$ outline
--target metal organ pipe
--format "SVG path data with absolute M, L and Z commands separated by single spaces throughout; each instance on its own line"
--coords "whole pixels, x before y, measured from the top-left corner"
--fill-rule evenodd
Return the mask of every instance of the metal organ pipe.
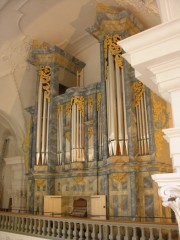
M 38 166 L 40 158 L 41 144 L 41 130 L 42 120 L 41 122 L 42 114 L 42 97 L 43 95 L 42 84 L 40 81 L 39 85 L 38 96 L 38 108 L 37 123 L 37 135 L 36 150 L 36 163 Z
M 45 154 L 46 148 L 46 138 L 47 122 L 47 99 L 44 91 L 43 98 L 44 98 L 43 103 L 43 109 L 42 124 L 42 145 L 41 149 L 42 161 L 42 165 L 43 165 L 45 161 L 45 157 L 46 153 Z
M 122 90 L 122 86 L 121 81 L 122 83 L 121 73 L 118 65 L 116 61 L 115 63 L 116 77 L 116 84 L 117 100 L 117 104 L 118 110 L 117 108 L 118 122 L 118 135 L 119 149 L 121 156 L 123 153 L 123 134 L 124 130 L 123 121 L 123 105 L 122 96 L 123 92 Z
M 147 116 L 146 100 L 145 91 L 144 91 L 139 94 L 142 94 L 138 96 L 138 100 L 136 104 L 136 110 L 137 128 L 137 135 L 138 141 L 139 155 L 145 155 L 149 154 L 149 132 Z
M 47 130 L 46 137 L 46 150 L 45 159 L 44 163 L 47 164 L 48 160 L 48 143 L 49 129 L 49 101 L 47 98 L 47 119 L 46 126 Z
M 114 63 L 114 59 L 110 51 L 110 49 L 108 53 L 109 67 L 109 75 L 108 73 L 109 81 L 109 90 L 110 100 L 109 98 L 110 106 L 110 126 L 109 139 L 110 143 L 109 144 L 111 149 L 110 153 L 112 153 L 112 155 L 116 155 L 117 147 L 117 115 L 116 102 L 115 85 L 115 76 Z
M 64 132 L 62 132 L 63 126 L 63 111 L 62 113 L 61 108 L 58 113 L 58 118 L 57 131 L 58 129 L 57 133 L 58 131 L 57 138 L 57 152 L 58 164 L 60 165 L 62 162 L 62 145 L 63 137 L 62 133 Z
M 126 151 L 122 153 L 124 154 L 122 155 L 126 155 L 128 152 L 128 136 L 127 129 L 126 114 L 126 106 L 125 102 L 126 104 L 125 97 L 125 93 L 124 78 L 124 70 L 122 67 L 121 71 L 122 77 L 122 84 L 123 100 L 123 116 L 124 122 L 123 120 L 124 126 L 124 145 L 123 149 Z
M 144 112 L 145 122 L 145 126 L 146 134 L 145 132 L 146 136 L 146 142 L 147 150 L 147 154 L 149 154 L 149 134 L 148 121 L 147 110 L 146 103 L 146 99 L 145 92 L 144 92 L 143 96 L 144 102 L 143 100 L 144 108 Z

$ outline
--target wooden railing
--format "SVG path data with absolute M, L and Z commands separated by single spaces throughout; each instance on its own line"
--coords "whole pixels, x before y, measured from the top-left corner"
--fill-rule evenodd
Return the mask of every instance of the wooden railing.
M 33 215 L 18 214 L 6 212 L 0 212 L 0 231 L 7 232 L 16 233 L 31 236 L 52 239 L 63 239 L 90 240 L 90 239 L 99 240 L 153 240 L 157 239 L 170 240 L 172 239 L 177 240 L 178 238 L 178 228 L 177 224 L 143 223 L 135 222 L 109 221 L 97 220 L 73 218 L 52 217 Z

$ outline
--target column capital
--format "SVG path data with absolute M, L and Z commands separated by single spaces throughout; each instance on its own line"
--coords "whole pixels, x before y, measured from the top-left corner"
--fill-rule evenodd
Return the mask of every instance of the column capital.
M 158 193 L 162 200 L 162 204 L 166 207 L 169 206 L 175 213 L 177 221 L 178 221 L 179 229 L 180 231 L 180 173 L 170 173 L 168 174 L 158 174 L 152 175 L 152 179 L 157 183 L 159 188 Z

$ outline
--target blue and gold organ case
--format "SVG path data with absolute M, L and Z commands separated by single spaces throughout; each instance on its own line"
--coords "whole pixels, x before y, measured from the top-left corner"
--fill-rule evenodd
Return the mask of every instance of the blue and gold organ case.
M 28 109 L 30 122 L 25 143 L 27 148 L 25 159 L 28 182 L 27 190 L 28 194 L 27 206 L 30 212 L 44 213 L 44 195 L 57 195 L 67 197 L 67 209 L 72 206 L 73 200 L 84 196 L 88 201 L 92 195 L 106 195 L 106 210 L 107 218 L 126 219 L 135 219 L 153 221 L 158 217 L 170 217 L 170 209 L 163 209 L 157 193 L 157 187 L 151 178 L 152 174 L 172 171 L 171 162 L 169 158 L 168 146 L 162 135 L 162 129 L 168 127 L 169 121 L 169 116 L 166 103 L 135 78 L 134 70 L 122 57 L 122 50 L 116 42 L 142 31 L 143 27 L 130 12 L 111 9 L 99 3 L 97 7 L 97 18 L 95 24 L 86 31 L 98 40 L 101 56 L 101 78 L 99 82 L 88 86 L 83 86 L 82 71 L 86 64 L 70 55 L 60 48 L 33 40 L 31 54 L 27 60 L 37 68 L 37 81 L 36 104 Z M 88 208 L 92 208 L 89 203 Z

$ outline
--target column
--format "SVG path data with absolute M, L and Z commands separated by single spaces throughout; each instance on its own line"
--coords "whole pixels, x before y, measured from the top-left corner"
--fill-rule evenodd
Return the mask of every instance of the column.
M 136 78 L 137 78 L 163 98 L 171 103 L 173 123 L 173 128 L 165 129 L 163 131 L 165 135 L 165 139 L 170 143 L 170 152 L 172 159 L 174 173 L 164 174 L 156 174 L 151 177 L 157 182 L 159 189 L 159 194 L 163 201 L 163 205 L 171 207 L 174 211 L 180 228 L 180 106 L 180 44 L 179 46 L 180 38 L 180 0 L 157 0 L 163 24 L 159 25 L 140 33 L 121 41 L 118 43 L 126 52 L 123 56 L 132 66 L 135 70 Z

